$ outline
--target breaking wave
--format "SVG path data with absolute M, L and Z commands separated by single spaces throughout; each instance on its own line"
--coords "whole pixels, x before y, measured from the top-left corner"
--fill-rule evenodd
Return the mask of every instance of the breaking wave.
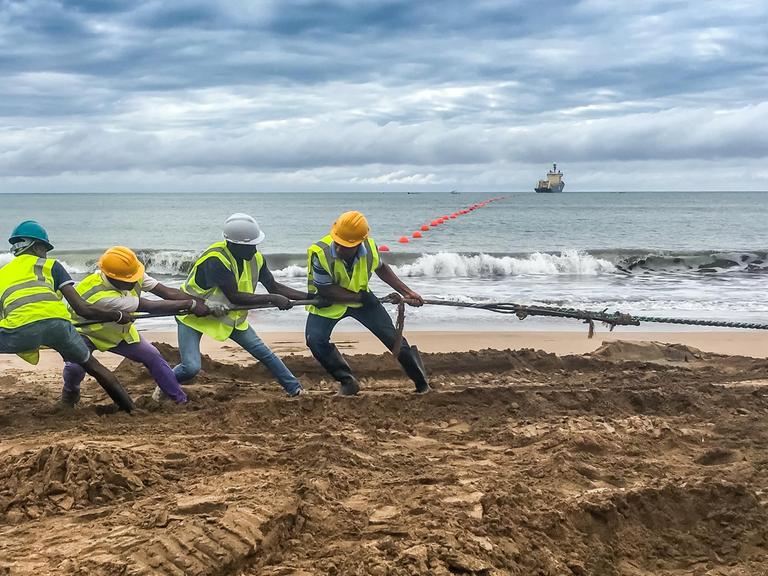
M 647 273 L 660 272 L 664 273 L 685 272 L 718 273 L 739 272 L 763 272 L 768 270 L 768 252 L 761 250 L 752 252 L 745 251 L 725 252 L 700 251 L 677 253 L 667 252 L 657 252 L 625 255 L 617 261 L 617 269 L 629 273 L 643 272 Z
M 415 262 L 395 267 L 399 274 L 409 277 L 423 276 L 430 277 L 491 277 L 525 275 L 596 275 L 615 271 L 614 265 L 609 261 L 576 251 L 566 251 L 558 255 L 537 252 L 524 257 L 503 256 L 499 257 L 486 254 L 468 255 L 453 253 L 426 254 L 419 257 Z
M 673 252 L 622 249 L 585 251 L 567 250 L 557 253 L 540 252 L 528 253 L 462 253 L 444 252 L 433 254 L 405 253 L 398 252 L 383 254 L 384 259 L 393 266 L 398 273 L 406 277 L 464 278 L 493 278 L 524 275 L 558 275 L 591 276 L 611 274 L 634 275 L 690 273 L 708 275 L 768 272 L 768 250 L 723 252 L 707 251 Z M 145 264 L 149 274 L 179 278 L 186 277 L 198 255 L 196 251 L 139 249 L 136 253 Z M 300 277 L 306 275 L 306 253 L 274 253 L 266 256 L 270 268 L 277 277 L 288 278 Z M 100 251 L 56 251 L 52 255 L 61 261 L 71 274 L 85 274 L 96 269 Z M 12 255 L 0 252 L 0 266 L 10 261 Z
M 68 264 L 66 260 L 59 259 L 59 260 L 66 270 L 72 274 L 86 273 L 89 270 L 82 269 L 77 266 Z M 13 257 L 10 253 L 6 252 L 4 253 L 0 253 L 0 267 L 2 267 L 13 259 Z

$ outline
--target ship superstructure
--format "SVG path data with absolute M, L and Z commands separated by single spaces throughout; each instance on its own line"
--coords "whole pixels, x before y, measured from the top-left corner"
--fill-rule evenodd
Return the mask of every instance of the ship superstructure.
M 557 164 L 553 162 L 553 168 L 547 174 L 547 180 L 539 180 L 535 190 L 538 193 L 559 193 L 563 190 L 565 183 L 563 179 L 563 173 L 557 169 Z

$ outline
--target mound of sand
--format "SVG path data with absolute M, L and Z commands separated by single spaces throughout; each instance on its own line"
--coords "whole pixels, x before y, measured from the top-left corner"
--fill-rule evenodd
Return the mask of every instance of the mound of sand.
M 602 346 L 588 356 L 615 361 L 628 361 L 662 363 L 669 364 L 687 363 L 710 359 L 719 355 L 705 353 L 695 348 L 680 344 L 670 344 L 659 342 L 650 342 L 628 341 L 619 340 L 611 342 L 604 342 Z
M 503 372 L 519 370 L 553 371 L 564 367 L 563 360 L 555 354 L 533 349 L 505 350 L 484 349 L 484 350 L 459 353 L 426 353 L 422 356 L 430 374 L 454 374 L 488 372 Z M 230 380 L 270 381 L 272 377 L 265 368 L 254 360 L 245 365 L 218 362 L 207 355 L 201 355 L 201 370 L 195 382 L 219 382 Z M 348 357 L 349 364 L 359 376 L 378 377 L 401 376 L 401 368 L 395 358 L 389 353 L 377 354 L 356 354 Z M 327 374 L 314 358 L 295 354 L 281 357 L 295 375 L 313 378 L 328 378 Z M 128 384 L 148 379 L 148 374 L 144 367 L 125 358 L 114 372 L 121 381 Z M 153 343 L 172 366 L 180 361 L 178 349 L 166 343 Z
M 55 512 L 66 511 L 92 505 L 106 504 L 122 499 L 135 497 L 148 487 L 163 481 L 157 466 L 139 452 L 115 447 L 91 446 L 84 444 L 57 444 L 28 451 L 20 455 L 6 457 L 0 460 L 0 512 L 12 521 L 21 517 L 35 518 Z

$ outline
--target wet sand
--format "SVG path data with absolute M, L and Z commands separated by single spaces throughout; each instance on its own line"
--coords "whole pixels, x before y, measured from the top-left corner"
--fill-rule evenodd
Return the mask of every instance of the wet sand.
M 418 397 L 388 352 L 349 354 L 364 389 L 358 398 L 335 397 L 335 385 L 302 350 L 294 337 L 269 336 L 309 391 L 306 396 L 287 400 L 262 367 L 244 360 L 236 349 L 218 346 L 194 384 L 188 386 L 189 406 L 158 405 L 149 398 L 153 385 L 144 368 L 126 361 L 115 370 L 140 407 L 133 415 L 115 413 L 97 384 L 85 381 L 81 406 L 73 412 L 56 408 L 60 365 L 34 372 L 5 368 L 0 379 L 0 574 L 23 575 L 348 575 L 484 575 L 751 576 L 768 572 L 768 359 L 705 353 L 680 344 L 614 341 L 587 355 L 559 355 L 535 350 L 424 353 L 434 392 Z M 686 334 L 707 343 L 759 351 L 766 341 L 739 335 Z M 527 337 L 559 346 L 599 346 L 604 334 L 589 342 L 583 334 L 551 335 L 536 333 Z M 425 349 L 446 349 L 446 338 L 411 332 L 411 339 Z M 450 341 L 456 348 L 483 348 L 491 341 L 467 334 Z M 363 353 L 361 335 L 342 334 L 348 345 Z M 159 344 L 170 363 L 179 357 L 173 346 Z M 672 340 L 670 333 L 648 338 Z

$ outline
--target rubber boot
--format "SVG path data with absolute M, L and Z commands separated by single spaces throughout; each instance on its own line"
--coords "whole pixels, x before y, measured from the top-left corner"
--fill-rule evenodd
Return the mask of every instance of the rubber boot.
M 63 390 L 60 400 L 60 404 L 65 407 L 70 408 L 74 408 L 79 403 L 81 394 L 79 390 L 77 391 L 71 391 Z
M 430 392 L 431 388 L 428 383 L 425 369 L 418 350 L 416 346 L 411 345 L 407 348 L 401 349 L 398 359 L 405 372 L 414 383 L 417 393 L 422 394 Z
M 353 375 L 347 362 L 336 347 L 334 346 L 333 350 L 324 357 L 316 357 L 329 374 L 340 383 L 339 395 L 346 396 L 355 396 L 360 390 L 359 383 Z
M 360 389 L 358 381 L 352 375 L 348 375 L 339 380 L 340 384 L 340 388 L 338 394 L 341 396 L 353 396 L 357 395 Z

